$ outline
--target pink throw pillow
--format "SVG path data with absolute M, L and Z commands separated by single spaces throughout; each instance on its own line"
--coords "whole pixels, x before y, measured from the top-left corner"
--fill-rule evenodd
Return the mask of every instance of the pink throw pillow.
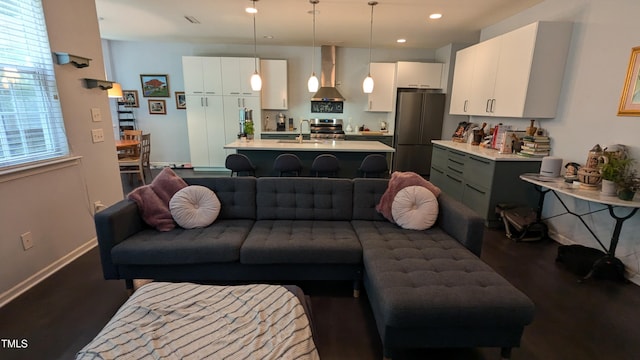
M 151 184 L 139 187 L 133 190 L 127 197 L 138 205 L 143 220 L 149 225 L 160 231 L 169 231 L 175 228 L 176 224 L 171 214 L 169 207 L 169 201 L 176 192 L 187 186 L 187 183 L 169 168 L 164 168 L 156 177 Z
M 392 173 L 390 180 L 389 180 L 387 189 L 376 206 L 376 210 L 384 216 L 388 220 L 393 223 L 395 223 L 392 213 L 392 205 L 397 193 L 404 188 L 410 186 L 420 186 L 424 187 L 433 193 L 436 198 L 440 195 L 441 191 L 438 187 L 428 181 L 416 173 L 412 172 L 401 172 L 397 171 Z

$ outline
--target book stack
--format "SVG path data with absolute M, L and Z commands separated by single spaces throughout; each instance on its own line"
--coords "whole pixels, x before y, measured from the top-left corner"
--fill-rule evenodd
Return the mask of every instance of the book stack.
M 535 135 L 533 136 L 526 136 L 522 137 L 522 146 L 519 155 L 530 157 L 540 157 L 549 156 L 551 148 L 550 145 L 550 138 L 547 136 L 543 136 Z

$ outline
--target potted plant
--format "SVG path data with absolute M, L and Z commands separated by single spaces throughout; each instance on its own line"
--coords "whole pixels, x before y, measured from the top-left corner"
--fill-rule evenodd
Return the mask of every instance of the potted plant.
M 635 194 L 640 188 L 640 178 L 638 178 L 637 171 L 633 166 L 633 159 L 627 159 L 629 160 L 624 166 L 620 175 L 616 181 L 618 198 L 622 200 L 631 200 L 634 198 Z
M 254 137 L 254 129 L 253 122 L 249 120 L 246 120 L 244 126 L 244 132 L 246 135 L 247 140 L 252 140 Z
M 605 157 L 605 161 L 600 170 L 602 178 L 602 183 L 601 190 L 604 195 L 615 196 L 617 192 L 617 183 L 621 178 L 625 170 L 633 161 L 631 158 L 623 158 L 612 156 L 608 157 Z

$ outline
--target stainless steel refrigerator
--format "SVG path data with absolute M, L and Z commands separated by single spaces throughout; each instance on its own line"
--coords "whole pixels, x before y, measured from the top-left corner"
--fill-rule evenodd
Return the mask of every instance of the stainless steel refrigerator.
M 399 90 L 397 97 L 397 103 L 394 136 L 394 142 L 396 151 L 393 157 L 393 171 L 411 171 L 429 177 L 432 152 L 431 140 L 441 139 L 441 135 L 445 103 L 445 94 L 441 93 Z

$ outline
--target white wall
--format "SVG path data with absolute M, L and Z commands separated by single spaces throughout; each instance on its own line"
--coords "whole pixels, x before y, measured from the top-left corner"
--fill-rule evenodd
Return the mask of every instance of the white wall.
M 557 118 L 540 120 L 542 127 L 548 129 L 552 140 L 552 155 L 563 158 L 565 162 L 585 163 L 588 151 L 595 145 L 625 144 L 629 147 L 633 156 L 640 161 L 640 117 L 620 117 L 616 115 L 632 47 L 640 45 L 640 23 L 637 18 L 640 13 L 640 2 L 633 0 L 548 0 L 504 21 L 484 29 L 480 38 L 484 40 L 538 20 L 569 21 L 574 23 L 571 46 L 565 73 Z M 640 235 L 640 215 L 636 215 L 624 224 L 618 248 L 617 255 L 632 273 L 634 282 L 640 283 Z M 560 242 L 581 244 L 598 247 L 597 243 L 576 218 L 570 215 L 564 215 L 550 221 L 552 229 L 557 233 L 556 237 Z M 595 229 L 597 235 L 608 246 L 613 226 L 613 221 L 606 210 L 586 217 L 586 222 Z M 595 204 L 567 198 L 568 205 L 575 208 L 579 214 L 603 208 Z M 543 216 L 559 215 L 565 209 L 548 194 Z M 499 119 L 504 123 L 514 125 L 521 129 L 527 126 L 528 119 Z M 486 121 L 494 125 L 498 120 L 494 118 L 474 118 L 474 122 Z M 628 209 L 619 209 L 618 214 L 622 216 L 628 213 Z
M 186 114 L 185 110 L 176 110 L 174 95 L 174 91 L 184 91 L 181 56 L 230 56 L 253 57 L 253 46 L 233 45 L 160 43 L 140 42 L 106 41 L 112 64 L 111 72 L 114 80 L 120 82 L 125 90 L 138 90 L 140 97 L 140 107 L 136 112 L 140 127 L 143 131 L 152 133 L 152 143 L 151 162 L 170 163 L 178 164 L 190 162 L 187 129 Z M 337 47 L 336 76 L 337 87 L 345 98 L 344 113 L 332 115 L 344 119 L 345 127 L 351 117 L 353 126 L 367 124 L 372 130 L 379 129 L 379 122 L 384 120 L 390 123 L 389 113 L 373 113 L 364 111 L 368 99 L 360 88 L 368 70 L 368 49 Z M 293 117 L 297 124 L 300 119 L 324 116 L 310 113 L 310 94 L 307 89 L 307 80 L 311 72 L 311 63 L 312 51 L 310 47 L 272 46 L 257 46 L 258 57 L 266 59 L 288 59 L 288 69 L 289 110 L 284 112 L 289 117 Z M 147 98 L 142 97 L 139 74 L 168 74 L 172 97 L 167 99 L 167 115 L 148 115 Z M 435 51 L 415 49 L 401 50 L 373 49 L 373 62 L 395 62 L 400 60 L 417 61 L 435 61 Z M 320 73 L 320 47 L 315 50 L 316 74 Z
M 78 69 L 70 65 L 54 65 L 65 125 L 72 154 L 81 156 L 80 160 L 54 167 L 0 176 L 0 257 L 0 306 L 75 257 L 95 245 L 95 228 L 93 222 L 93 201 L 100 201 L 109 206 L 122 198 L 122 188 L 117 166 L 114 139 L 111 135 L 111 124 L 108 118 L 109 108 L 106 92 L 94 89 L 85 89 L 84 78 L 104 79 L 104 69 L 94 2 L 81 0 L 48 0 L 43 2 L 52 51 L 68 52 L 93 59 L 89 68 Z M 92 144 L 90 135 L 92 128 L 103 128 L 105 132 L 105 143 Z M 27 251 L 23 250 L 20 235 L 28 231 L 32 233 L 34 246 Z M 90 108 L 99 108 L 105 116 L 105 121 L 95 123 L 91 121 Z

